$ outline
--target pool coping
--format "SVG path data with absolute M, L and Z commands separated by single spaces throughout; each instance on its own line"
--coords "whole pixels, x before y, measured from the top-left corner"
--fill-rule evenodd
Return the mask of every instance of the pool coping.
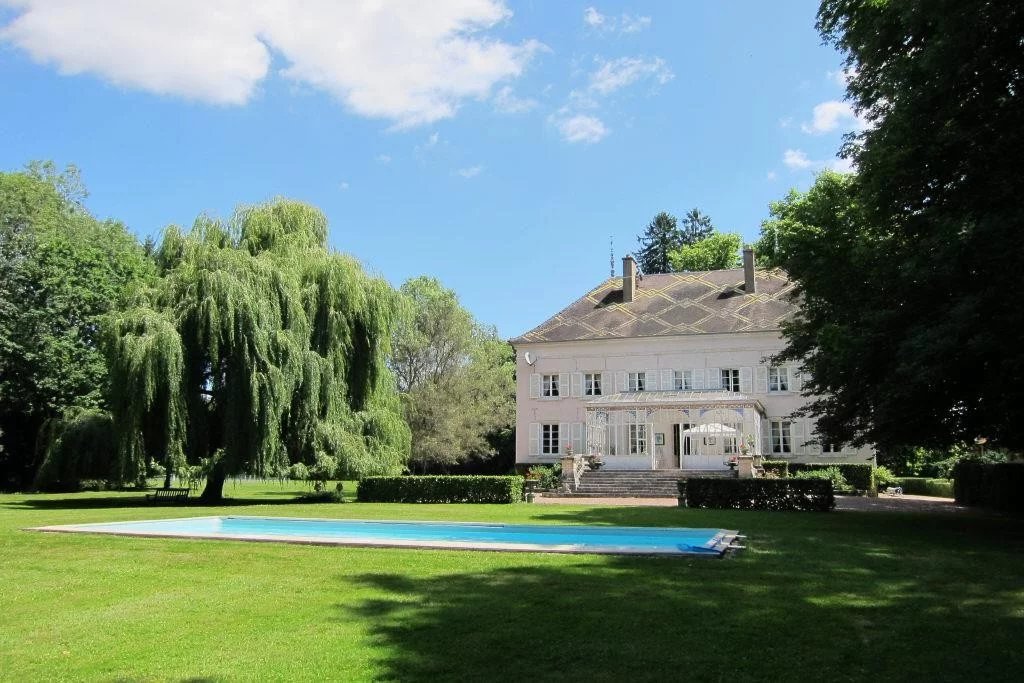
M 720 530 L 707 542 L 701 546 L 702 551 L 664 550 L 630 545 L 586 547 L 576 544 L 545 545 L 541 544 L 480 541 L 456 541 L 401 539 L 370 539 L 358 537 L 330 537 L 311 535 L 286 537 L 264 534 L 206 534 L 183 531 L 133 531 L 129 529 L 96 529 L 114 524 L 125 525 L 232 518 L 241 519 L 274 519 L 314 522 L 425 524 L 499 527 L 531 525 L 478 522 L 440 522 L 436 520 L 385 520 L 246 515 L 202 515 L 202 516 L 102 522 L 31 527 L 25 530 L 52 533 L 74 533 L 151 538 L 179 538 L 193 540 L 223 540 L 284 543 L 303 545 L 409 549 L 462 550 L 501 552 L 534 552 L 568 554 L 625 555 L 679 557 L 724 558 L 737 538 L 738 531 Z M 620 529 L 672 529 L 681 527 L 614 527 Z M 534 525 L 556 527 L 576 526 L 600 529 L 604 527 L 592 525 Z

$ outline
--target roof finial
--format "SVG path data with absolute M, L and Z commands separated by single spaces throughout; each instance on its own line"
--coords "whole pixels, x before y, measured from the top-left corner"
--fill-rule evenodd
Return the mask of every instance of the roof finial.
M 610 236 L 610 277 L 614 277 L 615 275 L 614 245 L 614 241 L 613 236 Z

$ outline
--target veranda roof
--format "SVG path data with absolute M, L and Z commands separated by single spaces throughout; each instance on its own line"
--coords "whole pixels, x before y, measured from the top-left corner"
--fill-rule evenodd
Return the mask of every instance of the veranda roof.
M 738 430 L 719 423 L 702 424 L 682 431 L 682 435 L 730 435 L 738 433 Z
M 687 391 L 669 390 L 667 391 L 627 391 L 589 398 L 583 401 L 587 409 L 676 408 L 725 407 L 733 406 L 754 407 L 763 412 L 763 406 L 758 400 L 745 394 L 727 391 Z

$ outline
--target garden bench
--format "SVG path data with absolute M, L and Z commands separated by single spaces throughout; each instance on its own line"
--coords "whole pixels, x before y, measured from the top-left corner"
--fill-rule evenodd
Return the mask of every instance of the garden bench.
M 190 488 L 155 488 L 153 492 L 146 495 L 147 500 L 153 502 L 166 501 L 164 502 L 187 501 L 190 492 Z

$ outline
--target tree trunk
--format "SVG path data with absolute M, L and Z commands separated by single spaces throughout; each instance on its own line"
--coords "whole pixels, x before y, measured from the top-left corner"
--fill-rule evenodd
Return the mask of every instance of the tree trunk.
M 209 504 L 216 504 L 223 501 L 223 486 L 226 479 L 226 469 L 222 463 L 217 463 L 213 467 L 208 476 L 206 485 L 203 492 L 200 497 L 200 501 Z

